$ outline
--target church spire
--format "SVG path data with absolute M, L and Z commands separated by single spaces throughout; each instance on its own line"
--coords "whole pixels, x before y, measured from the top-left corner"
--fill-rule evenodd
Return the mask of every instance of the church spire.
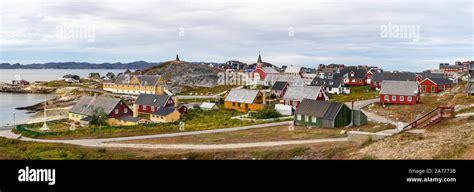
M 176 57 L 176 61 L 180 61 L 179 56 L 177 53 Z
M 259 54 L 258 58 L 257 63 L 262 63 L 261 54 L 260 56 L 260 52 L 259 50 Z

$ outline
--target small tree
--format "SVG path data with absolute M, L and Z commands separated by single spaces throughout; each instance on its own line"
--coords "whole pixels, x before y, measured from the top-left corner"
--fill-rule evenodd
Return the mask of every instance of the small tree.
M 96 108 L 98 109 L 94 109 L 92 116 L 91 114 L 91 118 L 90 125 L 100 126 L 107 125 L 108 125 L 106 121 L 108 116 L 108 114 L 104 112 L 105 111 L 101 108 Z

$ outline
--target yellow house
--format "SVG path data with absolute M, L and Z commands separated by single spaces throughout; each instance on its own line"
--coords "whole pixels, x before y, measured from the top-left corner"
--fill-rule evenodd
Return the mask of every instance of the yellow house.
M 103 90 L 108 91 L 115 93 L 131 94 L 136 95 L 143 94 L 141 93 L 148 94 L 164 94 L 164 87 L 161 86 L 165 84 L 164 79 L 158 75 L 131 75 L 125 74 L 120 76 L 113 82 L 103 82 Z
M 162 122 L 160 123 L 173 122 L 179 120 L 180 118 L 181 113 L 173 107 L 166 107 L 164 108 L 160 108 L 156 111 L 150 114 L 150 120 L 153 122 Z
M 224 108 L 229 109 L 235 110 L 241 112 L 256 111 L 264 108 L 265 97 L 263 93 L 261 91 L 257 90 L 239 89 L 235 88 L 230 90 L 230 91 L 226 96 L 224 102 Z
M 112 125 L 130 125 L 135 122 L 138 123 L 140 119 L 136 117 L 133 117 L 133 112 L 121 99 L 109 97 L 101 96 L 83 96 L 69 111 L 68 117 L 70 121 L 78 122 L 83 125 L 88 125 L 91 120 L 94 113 L 99 112 L 104 114 L 107 118 L 107 122 Z

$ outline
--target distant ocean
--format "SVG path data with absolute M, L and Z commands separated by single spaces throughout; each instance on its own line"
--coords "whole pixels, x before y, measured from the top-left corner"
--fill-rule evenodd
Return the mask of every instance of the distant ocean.
M 102 76 L 106 75 L 108 72 L 112 72 L 115 74 L 126 72 L 124 69 L 0 69 L 0 82 L 4 82 L 11 83 L 12 80 L 16 79 L 16 76 L 19 76 L 20 78 L 31 82 L 36 81 L 45 81 L 56 80 L 67 74 L 71 74 L 78 75 L 82 78 L 83 77 L 87 77 L 89 73 L 93 72 L 98 73 Z

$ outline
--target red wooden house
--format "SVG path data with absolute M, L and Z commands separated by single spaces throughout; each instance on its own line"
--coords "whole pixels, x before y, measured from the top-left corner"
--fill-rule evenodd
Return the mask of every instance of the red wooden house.
M 140 94 L 136 100 L 134 104 L 134 108 L 138 108 L 137 112 L 143 114 L 151 114 L 156 111 L 160 108 L 164 108 L 169 106 L 173 106 L 175 103 L 171 96 L 165 94 L 161 95 L 149 94 Z
M 338 75 L 336 75 L 335 79 L 342 79 L 344 84 L 344 85 L 355 86 L 362 86 L 367 84 L 367 70 L 363 68 L 349 67 L 342 69 Z
M 421 91 L 424 93 L 438 93 L 446 90 L 454 86 L 454 82 L 447 78 L 427 78 L 422 81 L 421 82 Z
M 278 97 L 283 97 L 289 85 L 287 82 L 283 81 L 276 81 L 273 85 L 271 89 L 271 94 L 273 94 L 277 96 Z
M 419 102 L 420 96 L 419 83 L 415 81 L 383 81 L 379 95 L 380 97 L 380 102 L 383 104 L 415 104 Z

